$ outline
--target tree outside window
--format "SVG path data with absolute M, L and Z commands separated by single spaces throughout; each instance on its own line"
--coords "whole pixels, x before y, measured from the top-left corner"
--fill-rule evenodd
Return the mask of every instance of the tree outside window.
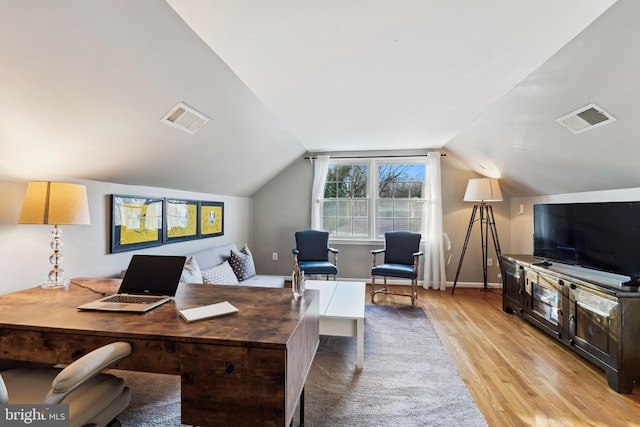
M 378 185 L 376 237 L 380 238 L 384 237 L 384 233 L 390 231 L 404 231 L 421 232 L 423 217 L 425 178 L 425 163 L 421 164 L 381 164 L 377 166 Z
M 332 162 L 329 167 L 325 188 L 322 213 L 323 217 L 323 229 L 329 232 L 333 238 L 358 239 L 374 239 L 383 238 L 386 231 L 421 231 L 424 210 L 425 166 L 424 161 L 402 162 L 380 161 L 373 159 L 356 162 Z
M 368 178 L 369 164 L 330 164 L 325 187 L 323 209 L 323 229 L 329 232 L 331 236 L 342 236 L 365 237 L 369 235 L 369 218 Z

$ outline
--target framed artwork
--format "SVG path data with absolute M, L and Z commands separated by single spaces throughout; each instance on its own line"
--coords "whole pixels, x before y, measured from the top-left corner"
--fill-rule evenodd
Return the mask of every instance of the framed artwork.
M 164 214 L 163 216 L 164 198 L 151 198 L 142 196 L 112 195 L 111 253 L 135 250 L 162 245 L 164 236 L 163 230 Z
M 200 201 L 199 224 L 199 228 L 200 238 L 206 238 L 224 235 L 224 202 L 216 202 Z
M 167 198 L 165 205 L 165 243 L 171 243 L 199 238 L 198 237 L 198 214 L 199 216 L 198 202 L 193 200 L 173 199 Z

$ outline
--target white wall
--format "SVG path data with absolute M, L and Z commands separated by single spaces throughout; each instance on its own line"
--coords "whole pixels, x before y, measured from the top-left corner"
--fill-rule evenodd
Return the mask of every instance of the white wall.
M 568 203 L 591 202 L 628 201 L 636 201 L 640 200 L 640 188 L 625 189 L 562 194 L 546 196 L 530 197 L 515 197 L 511 199 L 511 236 L 510 253 L 515 254 L 533 254 L 533 205 L 544 203 Z
M 174 254 L 189 254 L 208 247 L 231 243 L 242 244 L 251 242 L 251 198 L 222 196 L 151 187 L 131 186 L 91 181 L 73 181 L 87 186 L 91 219 L 91 225 L 62 226 L 64 247 L 60 250 L 64 258 L 61 267 L 66 271 L 66 278 L 83 276 L 92 277 L 106 277 L 117 276 L 122 269 L 126 268 L 133 253 Z M 156 197 L 172 197 L 199 200 L 221 201 L 225 203 L 224 236 L 215 237 L 165 245 L 144 250 L 110 254 L 111 207 L 110 194 L 136 195 Z M 52 226 L 17 224 L 28 182 L 0 179 L 0 193 L 2 202 L 0 208 L 0 294 L 36 286 L 46 278 L 51 266 L 48 260 L 53 251 L 50 246 Z

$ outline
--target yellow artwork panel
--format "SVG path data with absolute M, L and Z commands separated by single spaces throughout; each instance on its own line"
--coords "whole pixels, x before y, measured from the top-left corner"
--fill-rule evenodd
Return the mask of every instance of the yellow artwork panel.
M 167 202 L 167 238 L 174 238 L 196 236 L 197 234 L 197 204 L 177 203 Z
M 122 219 L 120 226 L 120 244 L 125 245 L 155 241 L 159 239 L 159 235 L 160 231 L 158 225 L 161 215 L 157 205 L 131 205 L 123 204 L 121 209 Z
M 210 206 L 203 205 L 201 208 L 201 231 L 200 229 L 202 235 L 219 234 L 223 233 L 223 206 Z
M 120 230 L 120 245 L 126 245 L 138 243 L 152 242 L 153 241 L 159 240 L 159 235 L 158 230 L 142 229 L 129 229 L 123 226 L 122 226 Z
M 164 234 L 164 199 L 141 196 L 114 195 L 112 197 L 111 240 L 111 252 L 114 253 L 162 245 Z

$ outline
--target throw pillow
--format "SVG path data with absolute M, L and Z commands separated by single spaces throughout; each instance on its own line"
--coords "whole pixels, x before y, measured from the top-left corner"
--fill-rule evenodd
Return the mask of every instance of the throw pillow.
M 180 280 L 180 282 L 193 283 L 203 283 L 203 279 L 201 271 L 194 257 L 193 256 L 189 256 L 186 261 L 184 267 Z
M 203 282 L 206 284 L 234 285 L 238 284 L 238 280 L 233 271 L 228 261 L 226 261 L 219 265 L 206 270 L 202 270 L 202 274 Z
M 252 255 L 246 243 L 240 251 L 232 250 L 229 262 L 235 274 L 239 281 L 243 281 L 256 275 L 256 270 Z

